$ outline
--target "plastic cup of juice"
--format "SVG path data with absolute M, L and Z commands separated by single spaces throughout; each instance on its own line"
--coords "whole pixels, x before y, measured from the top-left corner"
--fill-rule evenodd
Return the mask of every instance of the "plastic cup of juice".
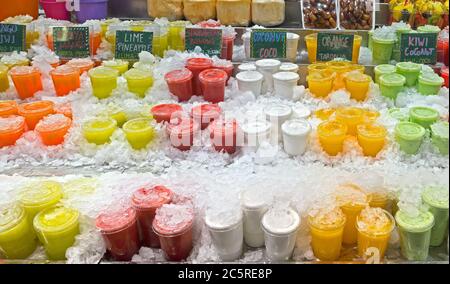
M 375 192 L 373 192 L 369 195 L 371 196 L 370 200 L 371 198 L 370 204 L 369 202 L 370 207 L 377 208 L 381 208 L 386 210 L 388 206 L 390 200 L 389 195 L 387 191 L 383 189 L 379 189 Z
M 358 35 L 354 35 L 354 40 L 352 54 L 352 61 L 355 65 L 356 64 L 358 63 L 360 50 L 361 45 L 362 41 L 362 37 Z
M 177 261 L 175 262 L 186 260 L 190 254 L 193 247 L 193 235 L 194 213 L 192 208 L 185 205 L 167 204 L 164 205 L 158 210 L 153 223 L 153 231 L 159 236 L 161 244 L 161 248 L 164 253 L 165 257 L 168 261 Z M 176 217 L 176 222 L 173 221 Z
M 387 134 L 387 130 L 383 126 L 374 124 L 361 124 L 357 126 L 357 139 L 359 144 L 363 150 L 363 154 L 366 156 L 376 157 L 377 155 L 384 147 Z
M 19 105 L 18 114 L 24 117 L 29 130 L 34 130 L 35 127 L 40 120 L 49 115 L 54 113 L 54 103 L 50 101 L 37 101 L 35 102 L 27 103 Z
M 364 122 L 369 123 L 374 123 L 379 118 L 380 114 L 378 111 L 369 109 L 363 109 L 363 118 Z
M 316 62 L 317 54 L 317 33 L 313 33 L 315 34 L 310 34 L 306 36 L 305 35 L 305 40 L 307 48 L 308 53 L 309 63 L 314 63 Z
M 130 261 L 135 254 L 139 251 L 140 245 L 139 234 L 137 222 L 137 216 L 136 211 L 132 208 L 121 208 L 101 213 L 96 219 L 96 226 L 100 231 L 104 240 L 109 255 L 116 261 Z
M 16 89 L 19 98 L 23 100 L 34 96 L 35 93 L 43 90 L 42 82 L 41 77 L 41 72 L 37 68 L 29 66 L 17 66 L 12 68 L 9 72 L 10 75 Z
M 388 113 L 390 117 L 395 119 L 399 121 L 405 121 L 405 122 L 409 121 L 409 110 L 400 108 L 392 108 L 390 109 L 389 109 Z
M 226 82 L 228 77 L 226 72 L 222 70 L 218 69 L 209 69 L 203 71 L 199 74 L 199 78 L 201 86 L 203 96 L 206 101 L 213 103 L 218 103 L 224 101 L 225 91 Z
M 329 69 L 328 65 L 325 63 L 315 63 L 308 65 L 307 70 L 308 70 L 308 74 L 313 74 L 315 72 L 319 72 L 319 73 Z
M 322 71 L 316 71 L 310 72 L 307 77 L 308 87 L 310 92 L 316 97 L 325 98 L 332 92 L 334 84 L 335 77 L 335 73 L 326 69 Z
M 304 119 L 293 119 L 287 121 L 283 123 L 281 129 L 282 133 L 283 147 L 286 153 L 292 156 L 296 156 L 304 154 L 307 148 L 309 135 L 311 131 L 311 127 L 308 121 Z
M 439 117 L 439 112 L 432 108 L 428 107 L 424 107 L 418 106 L 419 107 L 414 107 L 410 108 L 410 121 L 418 124 L 422 126 L 426 129 L 430 129 L 431 125 L 438 121 Z
M 213 62 L 211 59 L 205 58 L 192 58 L 188 60 L 186 64 L 186 68 L 190 70 L 192 72 L 193 76 L 192 85 L 193 91 L 193 95 L 197 96 L 201 96 L 203 94 L 202 91 L 199 75 L 202 71 L 212 68 Z
M 117 80 L 119 72 L 117 70 L 110 68 L 101 66 L 90 70 L 88 73 L 91 80 L 91 84 L 93 89 L 93 95 L 98 98 L 102 99 L 110 97 L 113 90 L 117 88 Z
M 110 105 L 109 105 L 107 109 L 107 116 L 108 116 L 113 119 L 117 122 L 117 127 L 121 127 L 120 128 L 128 121 L 128 117 L 124 110 L 121 107 L 114 104 Z
M 324 109 L 319 109 L 314 112 L 314 116 L 319 119 L 323 121 L 328 120 L 331 116 L 335 114 L 336 109 L 332 108 L 322 108 Z
M 0 92 L 3 92 L 9 89 L 10 85 L 9 86 L 8 72 L 9 68 L 6 66 L 2 64 L 0 64 Z
M 128 141 L 134 150 L 139 150 L 145 148 L 154 138 L 156 134 L 154 129 L 151 124 L 151 120 L 146 118 L 138 118 L 130 120 L 123 125 L 123 130 Z
M 181 70 L 176 70 L 169 72 L 165 75 L 165 80 L 168 86 L 170 92 L 177 97 L 178 97 L 179 101 L 189 101 L 193 94 L 192 79 L 193 81 L 193 74 L 190 70 L 186 69 L 179 69 Z
M 375 83 L 380 84 L 380 78 L 382 75 L 395 73 L 396 71 L 396 66 L 394 65 L 386 64 L 383 64 L 375 66 L 374 70 L 375 74 Z
M 351 70 L 351 65 L 353 65 L 349 62 L 339 61 L 331 61 L 326 63 L 331 71 L 336 73 L 335 76 L 336 76 L 334 82 L 333 90 L 337 90 L 345 88 L 345 84 L 344 80 L 345 74 Z
M 448 155 L 449 153 L 449 123 L 447 122 L 438 122 L 431 125 L 431 131 L 432 143 L 438 148 L 440 153 L 443 155 Z
M 367 195 L 362 189 L 357 186 L 353 184 L 348 184 L 339 186 L 336 192 L 336 199 L 337 203 L 340 207 L 346 217 L 346 222 L 343 235 L 343 243 L 347 245 L 352 245 L 357 243 L 358 236 L 357 225 L 357 218 L 360 214 L 363 209 L 369 206 L 370 200 L 370 195 Z
M 435 222 L 433 214 L 430 212 L 421 212 L 416 216 L 411 216 L 401 210 L 396 213 L 395 218 L 399 229 L 401 249 L 402 254 L 407 260 L 414 261 L 425 261 L 428 257 L 431 238 L 431 232 Z
M 336 261 L 340 256 L 342 246 L 343 236 L 346 221 L 346 217 L 340 208 L 334 207 L 336 208 L 327 208 L 315 209 L 310 212 L 308 218 L 309 227 L 311 231 L 311 244 L 315 257 L 323 261 Z
M 25 131 L 26 127 L 25 120 L 22 116 L 11 115 L 13 116 L 0 117 L 0 148 L 2 147 L 15 145 L 16 141 L 22 136 Z
M 44 246 L 47 255 L 50 260 L 66 260 L 65 256 L 67 249 L 73 245 L 75 241 L 75 237 L 79 234 L 79 212 L 76 210 L 63 207 L 53 207 L 44 210 L 37 214 L 33 223 L 36 233 L 40 241 Z
M 444 80 L 444 84 L 448 89 L 449 85 L 449 68 L 447 67 L 443 67 L 441 70 L 441 76 Z
M 372 37 L 372 45 L 373 63 L 376 65 L 384 64 L 388 64 L 391 59 L 395 43 L 396 43 L 396 39 L 384 39 L 376 37 Z
M 298 73 L 299 69 L 299 66 L 297 64 L 289 62 L 285 62 L 281 64 L 280 67 L 279 71 L 282 72 L 289 72 Z
M 347 134 L 355 136 L 357 135 L 357 127 L 358 125 L 363 123 L 364 121 L 364 110 L 356 107 L 341 107 L 336 110 L 335 117 L 336 115 L 336 120 L 346 125 L 347 125 Z
M 406 78 L 402 75 L 395 73 L 391 73 L 393 74 L 386 74 L 382 75 L 379 79 L 379 83 L 381 94 L 386 97 L 390 98 L 394 100 L 396 99 L 398 94 L 403 88 L 406 82 Z
M 107 60 L 102 62 L 102 66 L 114 69 L 118 71 L 119 71 L 119 75 L 123 75 L 124 73 L 128 71 L 129 67 L 129 62 L 124 60 L 119 59 L 115 59 L 113 60 Z
M 438 75 L 434 73 L 425 73 L 420 75 L 419 74 L 418 83 L 418 91 L 423 95 L 437 95 L 439 92 L 444 83 L 444 79 Z
M 226 83 L 228 84 L 229 77 L 230 78 L 233 74 L 234 70 L 234 66 L 232 62 L 230 61 L 225 61 L 221 62 L 216 62 L 214 63 L 212 68 L 215 69 L 219 69 L 225 71 L 227 74 L 227 79 Z
M 390 213 L 383 209 L 379 208 L 372 208 L 368 207 L 368 208 L 363 209 L 358 217 L 356 222 L 358 233 L 358 252 L 361 257 L 365 258 L 371 254 L 371 249 L 375 247 L 378 251 L 380 259 L 384 258 L 385 252 L 386 252 L 391 234 L 395 227 L 395 219 Z
M 153 223 L 157 210 L 164 205 L 171 203 L 173 196 L 173 192 L 169 189 L 163 186 L 155 186 L 150 188 L 141 188 L 134 192 L 131 200 L 134 210 L 136 211 L 141 240 L 143 246 L 154 248 L 160 248 L 160 241 L 158 236 L 153 232 Z
M 423 25 L 425 26 L 421 26 L 417 27 L 417 31 L 421 33 L 433 33 L 438 34 L 441 30 L 438 26 L 430 25 Z
M 171 120 L 166 129 L 170 140 L 173 147 L 178 149 L 181 151 L 189 151 L 194 144 L 194 137 L 199 128 L 199 126 L 194 119 L 189 118 L 185 117 L 179 117 Z
M 19 197 L 19 201 L 20 205 L 24 208 L 31 223 L 32 223 L 34 218 L 37 214 L 45 209 L 55 206 L 60 200 L 63 196 L 62 186 L 60 183 L 53 181 L 37 181 L 39 182 L 34 182 L 28 185 L 20 192 Z
M 210 124 L 212 122 L 216 119 L 219 118 L 222 112 L 221 108 L 216 104 L 202 104 L 192 108 L 191 115 L 194 120 L 200 125 L 202 130 L 206 129 Z
M 173 50 L 184 51 L 185 49 L 185 38 L 184 33 L 186 26 L 191 22 L 185 21 L 175 21 L 169 23 L 168 36 L 168 43 L 169 47 Z
M 254 248 L 258 248 L 263 247 L 265 243 L 264 236 L 264 231 L 262 230 L 261 221 L 264 215 L 267 211 L 269 207 L 267 197 L 261 194 L 256 188 L 248 189 L 241 192 L 240 197 L 243 212 L 244 220 L 244 240 L 246 244 L 250 247 Z
M 109 143 L 112 135 L 115 131 L 117 127 L 117 123 L 114 119 L 107 117 L 97 118 L 88 121 L 83 124 L 82 131 L 85 138 L 89 143 L 100 145 L 104 144 Z
M 36 126 L 35 130 L 39 135 L 44 145 L 49 146 L 59 145 L 64 142 L 64 139 L 72 124 L 72 120 L 62 114 L 57 114 L 53 115 L 50 115 L 42 119 Z
M 16 203 L 6 204 L 0 205 L 0 247 L 1 255 L 8 259 L 25 259 L 35 251 L 37 245 L 35 233 L 29 219 L 26 214 L 25 210 Z
M 79 71 L 80 75 L 84 73 L 85 72 L 87 72 L 93 68 L 94 68 L 95 63 L 90 59 L 88 58 L 80 58 L 82 59 L 77 58 L 75 59 L 71 59 L 71 60 L 67 62 L 67 65 L 77 68 Z
M 289 100 L 293 100 L 294 98 L 294 91 L 297 85 L 300 78 L 298 74 L 299 73 L 289 72 L 278 72 L 273 75 L 274 87 L 274 91 L 276 96 Z
M 351 98 L 356 100 L 357 101 L 364 101 L 367 97 L 371 81 L 372 81 L 370 76 L 363 74 L 358 71 L 354 71 L 347 73 L 344 78 L 345 85 L 346 89 L 350 92 Z
M 395 128 L 395 136 L 396 140 L 399 145 L 401 150 L 406 153 L 411 155 L 415 155 L 419 150 L 425 136 L 426 132 L 425 128 L 418 124 L 411 122 L 399 122 Z
M 352 72 L 356 71 L 360 73 L 361 74 L 365 74 L 365 66 L 357 64 L 351 64 L 350 68 L 350 72 Z
M 181 105 L 175 104 L 160 104 L 151 108 L 151 112 L 153 116 L 157 123 L 168 122 L 170 122 L 172 118 L 175 118 L 181 116 L 183 112 L 183 109 Z
M 237 150 L 238 145 L 237 144 L 237 137 L 239 128 L 236 120 L 215 120 L 211 125 L 210 131 L 211 133 L 211 141 L 214 147 L 217 152 L 225 152 L 229 154 L 234 154 Z
M 278 72 L 281 65 L 281 63 L 279 60 L 271 59 L 262 59 L 255 62 L 256 68 L 257 66 L 257 71 L 263 74 L 264 78 L 262 88 L 262 93 L 265 94 L 268 92 L 272 92 L 273 90 L 273 74 L 277 73 Z
M 409 87 L 413 87 L 417 84 L 418 78 L 422 69 L 422 65 L 410 62 L 401 62 L 396 64 L 396 72 L 401 75 L 403 75 L 406 79 L 406 86 Z
M 50 71 L 50 75 L 51 75 L 57 96 L 64 96 L 68 95 L 72 91 L 74 91 L 80 88 L 80 77 L 78 69 L 67 65 L 62 65 Z
M 317 129 L 317 134 L 319 138 L 320 143 L 323 149 L 327 154 L 331 156 L 335 156 L 340 153 L 343 149 L 343 144 L 346 137 L 347 132 L 348 128 L 345 124 L 335 121 L 325 121 L 320 124 Z
M 257 97 L 261 95 L 262 86 L 263 80 L 263 75 L 257 71 L 242 71 L 236 75 L 236 78 L 238 82 L 238 88 L 241 92 L 245 92 L 249 91 L 251 92 Z
M 442 187 L 427 187 L 422 193 L 422 198 L 423 202 L 429 206 L 429 210 L 434 216 L 435 223 L 431 231 L 431 238 L 430 245 L 434 247 L 440 246 L 444 241 L 448 231 L 449 219 L 449 192 L 448 188 Z
M 146 96 L 145 95 L 148 89 L 150 89 L 153 85 L 153 76 L 148 72 L 143 71 L 139 69 L 134 68 L 127 71 L 124 75 L 125 79 L 127 80 L 128 88 L 129 91 L 136 94 L 137 95 L 142 98 Z
M 4 101 L 0 101 L 0 117 L 6 117 L 12 115 L 17 115 L 18 113 L 18 105 L 16 101 L 10 100 L 6 100 Z

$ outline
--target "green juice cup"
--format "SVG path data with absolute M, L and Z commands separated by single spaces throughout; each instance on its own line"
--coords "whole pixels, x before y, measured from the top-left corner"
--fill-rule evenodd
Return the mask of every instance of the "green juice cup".
M 403 28 L 397 28 L 396 31 L 397 37 L 397 41 L 394 47 L 392 58 L 394 60 L 398 62 L 400 61 L 400 45 L 402 34 L 411 32 L 411 28 L 406 26 Z
M 421 33 L 436 33 L 436 34 L 440 33 L 441 29 L 437 26 L 431 25 L 425 25 L 417 28 L 417 31 Z
M 439 92 L 441 88 L 444 83 L 444 79 L 438 75 L 434 73 L 426 73 L 419 75 L 418 82 L 418 91 L 423 95 L 437 95 Z
M 378 65 L 374 68 L 375 76 L 375 83 L 379 84 L 380 82 L 380 78 L 382 75 L 395 73 L 396 71 L 396 66 L 388 64 L 380 64 L 382 65 Z
M 417 84 L 418 78 L 422 69 L 420 64 L 418 64 L 410 62 L 401 62 L 396 64 L 397 69 L 396 73 L 403 75 L 406 79 L 406 86 L 409 87 L 413 87 Z
M 423 202 L 429 206 L 429 211 L 434 215 L 435 223 L 431 231 L 431 238 L 430 245 L 435 247 L 439 246 L 443 243 L 448 231 L 449 219 L 449 192 L 448 188 L 438 187 L 427 187 L 422 193 L 422 198 Z
M 410 121 L 416 123 L 420 125 L 426 129 L 430 129 L 431 125 L 438 121 L 439 117 L 439 112 L 432 108 L 428 107 L 424 107 L 418 106 L 420 107 L 412 107 L 410 110 Z
M 434 217 L 432 213 L 428 212 L 422 212 L 417 216 L 412 217 L 400 210 L 396 214 L 395 218 L 399 229 L 401 249 L 402 254 L 407 260 L 414 261 L 424 261 L 428 258 L 431 236 L 431 231 L 434 225 Z
M 394 39 L 383 39 L 375 37 L 372 37 L 372 52 L 373 60 L 372 60 L 374 65 L 387 64 L 388 64 L 391 59 L 394 46 L 395 46 L 396 40 Z
M 389 112 L 389 116 L 399 121 L 405 121 L 405 122 L 409 121 L 410 117 L 409 116 L 409 112 L 407 109 L 395 108 L 390 108 L 388 114 Z
M 433 123 L 435 124 L 431 125 L 431 129 L 432 143 L 438 148 L 440 153 L 443 155 L 448 155 L 449 153 L 449 124 L 448 122 L 440 121 L 442 122 Z
M 418 124 L 410 122 L 399 122 L 395 128 L 395 134 L 396 140 L 399 144 L 401 150 L 406 153 L 411 155 L 415 155 L 419 150 L 425 136 L 426 132 L 425 128 Z
M 399 74 L 394 73 L 390 74 L 386 74 L 381 76 L 379 80 L 380 80 L 380 84 L 379 82 L 381 94 L 386 97 L 390 98 L 394 100 L 396 99 L 398 94 L 403 88 L 405 84 L 406 80 L 406 78 Z

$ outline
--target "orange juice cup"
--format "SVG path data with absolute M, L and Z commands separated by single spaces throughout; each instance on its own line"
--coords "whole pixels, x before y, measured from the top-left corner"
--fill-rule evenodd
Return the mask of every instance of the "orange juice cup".
M 89 58 L 86 58 L 82 59 L 73 59 L 67 62 L 67 65 L 78 69 L 80 75 L 84 73 L 85 72 L 87 72 L 93 68 L 94 68 L 95 63 L 90 59 Z
M 4 101 L 0 101 L 0 117 L 3 117 L 13 115 L 17 115 L 18 111 L 18 105 L 16 101 L 11 100 L 8 100 Z
M 307 71 L 308 69 L 308 74 L 313 74 L 315 72 L 319 72 L 330 69 L 326 63 L 315 63 L 308 65 Z
M 345 86 L 347 90 L 351 94 L 351 98 L 356 100 L 357 101 L 364 101 L 367 97 L 368 92 L 370 87 L 371 77 L 367 75 L 363 74 L 358 71 L 352 71 L 348 73 L 347 72 L 344 78 Z
M 333 90 L 333 86 L 335 77 L 335 73 L 331 71 L 327 70 L 322 70 L 324 71 L 315 71 L 309 74 L 307 77 L 308 86 L 311 93 L 316 97 L 324 98 L 328 96 L 331 92 Z
M 41 138 L 44 145 L 48 146 L 52 146 L 61 144 L 64 142 L 64 138 L 71 126 L 72 120 L 68 118 L 62 114 L 57 114 L 53 115 L 50 115 L 41 120 L 36 126 L 35 130 Z
M 345 73 L 349 72 L 351 69 L 352 64 L 350 62 L 338 61 L 329 61 L 331 62 L 327 62 L 329 69 L 330 70 L 336 73 L 336 77 L 334 81 L 334 83 L 333 90 L 337 90 L 345 88 L 345 84 L 344 79 Z
M 0 92 L 3 92 L 9 89 L 10 86 L 9 85 L 8 72 L 9 68 L 5 65 L 0 63 Z
M 361 45 L 362 41 L 362 37 L 358 35 L 355 35 L 354 38 L 353 50 L 352 55 L 352 61 L 354 64 L 358 63 L 360 50 Z
M 19 98 L 24 99 L 28 98 L 33 97 L 36 92 L 43 90 L 41 74 L 38 68 L 27 66 L 16 66 L 10 70 L 10 74 L 13 81 L 18 94 Z
M 347 134 L 351 135 L 356 136 L 357 132 L 357 127 L 358 125 L 363 123 L 364 121 L 363 110 L 359 108 L 353 107 L 343 107 L 336 110 L 336 120 L 346 125 L 348 129 L 348 130 Z
M 323 108 L 325 109 L 320 109 L 315 111 L 314 114 L 317 118 L 324 121 L 327 120 L 335 113 L 336 109 L 332 108 Z
M 323 150 L 331 156 L 334 156 L 343 151 L 343 144 L 346 137 L 347 130 L 347 126 L 342 123 L 334 121 L 325 121 L 318 126 L 317 131 L 318 137 Z
M 350 71 L 357 71 L 362 74 L 365 74 L 365 66 L 357 64 L 351 64 L 350 67 Z
M 308 221 L 311 232 L 311 245 L 315 256 L 322 261 L 336 261 L 340 256 L 342 246 L 343 234 L 346 222 L 346 218 L 341 209 L 336 207 L 337 208 L 323 208 L 311 211 L 308 217 Z
M 57 96 L 65 96 L 71 92 L 77 90 L 80 86 L 80 78 L 79 69 L 68 65 L 62 65 L 49 72 L 52 78 Z
M 27 103 L 19 105 L 18 114 L 24 117 L 29 130 L 33 130 L 38 122 L 43 118 L 49 115 L 54 113 L 54 103 L 50 101 L 38 101 L 36 102 Z
M 336 200 L 346 217 L 346 224 L 344 230 L 343 239 L 343 243 L 347 245 L 353 245 L 357 243 L 358 235 L 356 224 L 357 218 L 360 214 L 362 210 L 368 206 L 370 202 L 370 196 L 365 193 L 362 189 L 357 186 L 353 184 L 347 184 L 339 186 L 339 187 L 336 193 Z
M 305 35 L 305 40 L 308 53 L 309 63 L 314 63 L 316 62 L 317 54 L 317 33 L 313 33 L 315 34 L 310 34 L 306 36 Z
M 389 240 L 392 232 L 395 227 L 395 219 L 390 213 L 383 209 L 379 208 L 374 208 L 366 207 L 357 218 L 356 222 L 358 233 L 358 252 L 361 257 L 365 258 L 374 253 L 370 250 L 373 248 L 377 249 L 379 254 L 380 259 L 384 258 L 385 253 L 388 246 Z
M 386 210 L 389 204 L 390 200 L 390 198 L 388 192 L 385 190 L 378 190 L 378 191 L 371 193 L 370 196 L 371 196 L 370 207 L 374 207 L 381 208 Z
M 363 119 L 365 123 L 373 123 L 377 120 L 380 115 L 379 111 L 367 109 L 363 109 Z
M 13 115 L 8 117 L 0 117 L 0 148 L 2 147 L 14 145 L 18 139 L 22 136 L 25 131 L 26 126 L 24 117 Z
M 379 152 L 384 148 L 387 132 L 386 128 L 380 125 L 372 124 L 361 124 L 357 126 L 357 138 L 358 142 L 362 149 L 365 156 L 376 157 Z

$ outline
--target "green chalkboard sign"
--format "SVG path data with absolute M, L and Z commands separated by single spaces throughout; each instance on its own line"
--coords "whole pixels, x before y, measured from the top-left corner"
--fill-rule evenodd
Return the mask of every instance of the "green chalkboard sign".
M 437 60 L 437 33 L 407 33 L 401 35 L 400 50 L 400 61 L 404 62 L 407 61 L 424 64 L 435 64 Z
M 11 52 L 16 51 L 18 52 L 26 50 L 26 26 L 18 24 L 0 24 L 0 52 Z
M 185 33 L 185 47 L 187 51 L 194 51 L 195 47 L 198 46 L 202 49 L 203 53 L 212 56 L 220 56 L 222 51 L 222 29 L 206 28 L 186 28 Z
M 251 58 L 259 59 L 266 58 L 286 58 L 287 32 L 283 31 L 275 30 L 254 30 L 251 32 L 250 43 L 250 48 Z
M 342 58 L 347 60 L 352 61 L 353 48 L 354 40 L 354 35 L 348 34 L 326 33 L 318 33 L 317 38 L 317 53 L 316 60 L 320 62 L 331 61 L 337 58 Z
M 139 60 L 139 52 L 146 51 L 152 53 L 153 39 L 153 32 L 124 31 L 116 31 L 116 35 L 115 56 L 116 59 L 135 60 Z
M 89 27 L 53 27 L 53 36 L 54 50 L 57 55 L 63 59 L 81 58 L 85 58 L 90 56 L 90 38 Z

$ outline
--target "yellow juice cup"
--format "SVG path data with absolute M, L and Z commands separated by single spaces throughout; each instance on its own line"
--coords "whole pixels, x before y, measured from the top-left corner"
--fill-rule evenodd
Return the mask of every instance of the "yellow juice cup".
M 310 63 L 314 63 L 316 62 L 317 54 L 317 33 L 313 33 L 315 34 L 310 34 L 306 36 L 305 35 L 305 40 L 307 48 L 309 61 Z
M 128 118 L 127 115 L 124 110 L 120 107 L 116 105 L 109 105 L 107 111 L 108 116 L 116 121 L 118 127 L 122 127 L 125 122 L 127 122 Z
M 362 74 L 365 74 L 365 66 L 357 64 L 351 64 L 350 68 L 350 72 L 355 71 L 356 71 Z
M 121 75 L 128 71 L 129 67 L 129 62 L 124 60 L 119 59 L 116 59 L 112 60 L 107 60 L 102 62 L 102 66 L 114 69 L 118 71 L 119 71 L 119 75 Z
M 117 88 L 117 79 L 120 71 L 110 68 L 101 66 L 90 70 L 88 72 L 93 90 L 93 95 L 98 98 L 102 99 L 110 97 L 113 90 Z
M 345 84 L 344 80 L 345 74 L 351 70 L 351 68 L 352 64 L 350 62 L 338 61 L 329 61 L 331 62 L 327 62 L 329 69 L 330 70 L 336 73 L 335 75 L 336 77 L 334 81 L 334 83 L 333 90 L 337 90 L 345 88 Z
M 355 65 L 356 64 L 358 63 L 360 50 L 361 45 L 362 41 L 362 37 L 358 35 L 355 35 L 354 38 L 353 50 L 352 55 L 352 61 Z
M 74 244 L 75 238 L 79 233 L 79 213 L 77 210 L 56 206 L 57 207 L 52 207 L 40 212 L 34 219 L 33 225 L 39 239 L 45 248 L 46 254 L 50 260 L 65 260 L 66 250 Z
M 377 120 L 380 115 L 380 113 L 378 111 L 369 109 L 363 109 L 363 119 L 365 123 L 373 123 Z
M 322 108 L 324 109 L 319 109 L 314 112 L 315 117 L 317 117 L 319 119 L 324 121 L 327 120 L 335 113 L 336 109 L 332 108 Z
M 311 245 L 315 256 L 322 261 L 336 261 L 340 256 L 342 246 L 343 234 L 346 221 L 346 218 L 341 209 L 337 208 L 323 208 L 316 210 L 312 210 L 308 217 L 308 221 L 311 232 Z
M 328 65 L 325 63 L 315 63 L 313 64 L 309 64 L 307 70 L 308 70 L 308 74 L 312 74 L 316 72 L 321 72 L 329 69 Z
M 115 131 L 117 127 L 117 121 L 112 118 L 107 117 L 105 118 L 98 118 L 90 120 L 83 124 L 83 127 L 82 131 L 85 138 L 88 142 L 93 144 L 100 145 L 105 144 L 110 142 L 110 138 Z
M 337 155 L 338 153 L 342 152 L 343 148 L 343 144 L 346 137 L 347 130 L 347 126 L 339 122 L 333 121 L 325 121 L 320 124 L 317 129 L 317 134 L 321 145 L 323 149 L 328 155 L 333 156 Z
M 374 208 L 366 207 L 357 218 L 356 222 L 358 233 L 358 254 L 365 259 L 367 256 L 374 255 L 372 249 L 375 248 L 378 252 L 380 259 L 383 259 L 388 245 L 391 234 L 395 226 L 395 219 L 390 213 L 383 209 L 379 208 Z
M 362 210 L 368 206 L 370 202 L 370 197 L 362 189 L 357 186 L 353 184 L 347 184 L 339 186 L 336 192 L 336 200 L 346 217 L 346 224 L 344 230 L 343 239 L 343 243 L 347 245 L 352 245 L 357 243 L 358 234 L 356 224 L 357 218 Z
M 356 100 L 357 101 L 364 101 L 367 97 L 368 92 L 370 87 L 371 77 L 367 75 L 363 74 L 359 71 L 352 71 L 348 73 L 347 72 L 344 78 L 345 86 L 347 90 L 351 94 L 351 98 Z
M 186 26 L 191 22 L 185 21 L 173 21 L 175 22 L 171 22 L 170 21 L 168 34 L 169 44 L 170 49 L 181 51 L 185 51 L 185 36 L 184 34 Z
M 139 69 L 133 68 L 125 73 L 124 76 L 126 78 L 128 86 L 129 91 L 136 94 L 137 95 L 142 98 L 144 98 L 147 91 L 149 89 L 153 86 L 153 77 L 151 73 Z
M 357 133 L 357 127 L 358 125 L 363 123 L 364 121 L 363 110 L 359 108 L 353 107 L 342 107 L 337 109 L 335 114 L 336 116 L 336 120 L 346 125 L 348 129 L 347 134 L 355 136 Z
M 137 118 L 126 122 L 123 126 L 123 130 L 128 141 L 133 148 L 134 149 L 139 150 L 144 148 L 154 139 L 155 135 L 155 130 L 151 124 L 151 120 L 146 118 Z
M 331 92 L 333 90 L 333 86 L 335 77 L 335 73 L 328 70 L 324 70 L 322 71 L 317 71 L 310 73 L 307 77 L 308 87 L 310 91 L 315 97 L 324 98 L 328 96 Z
M 371 196 L 370 207 L 372 207 L 381 208 L 387 210 L 390 200 L 388 192 L 385 190 L 379 190 L 376 192 L 374 192 L 369 195 Z
M 358 142 L 362 149 L 365 156 L 376 157 L 379 152 L 383 149 L 385 144 L 387 133 L 386 128 L 380 125 L 372 124 L 361 124 L 357 126 L 357 138 Z
M 25 259 L 34 252 L 37 244 L 34 231 L 29 219 L 26 214 L 25 210 L 17 204 L 13 203 L 11 204 L 5 204 L 0 206 L 0 258 L 4 257 L 8 259 Z
M 9 68 L 5 65 L 0 63 L 0 92 L 3 92 L 9 89 L 10 85 L 9 86 L 8 72 Z
M 39 182 L 34 182 L 28 185 L 23 189 L 19 195 L 19 203 L 25 210 L 29 219 L 30 223 L 32 223 L 34 218 L 39 212 L 43 210 L 51 207 L 55 205 L 60 201 L 63 196 L 62 186 L 60 183 L 53 181 L 37 181 Z

